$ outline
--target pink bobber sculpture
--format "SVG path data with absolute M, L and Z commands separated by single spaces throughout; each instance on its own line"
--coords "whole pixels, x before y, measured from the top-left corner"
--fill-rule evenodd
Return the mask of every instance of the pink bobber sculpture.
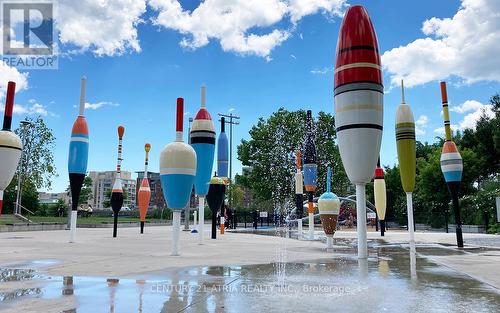
M 10 183 L 14 175 L 21 156 L 22 150 L 23 149 L 21 140 L 16 134 L 11 131 L 12 117 L 14 104 L 15 86 L 16 86 L 15 82 L 10 81 L 7 86 L 6 103 L 4 113 L 4 118 L 2 130 L 0 130 L 0 216 L 1 216 L 3 204 L 3 193 Z
M 177 98 L 176 140 L 165 147 L 161 153 L 160 158 L 160 178 L 164 196 L 168 207 L 173 211 L 173 232 L 172 255 L 176 256 L 179 255 L 178 247 L 180 232 L 180 219 L 181 211 L 185 208 L 189 201 L 193 185 L 195 181 L 197 156 L 194 149 L 183 141 L 183 114 L 184 102 L 183 98 Z

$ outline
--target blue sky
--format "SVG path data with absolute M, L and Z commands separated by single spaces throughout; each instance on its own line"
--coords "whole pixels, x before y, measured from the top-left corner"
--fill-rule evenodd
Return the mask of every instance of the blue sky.
M 94 24 L 86 24 L 85 14 L 99 8 L 94 0 L 86 0 L 74 5 L 64 0 L 59 7 L 61 39 L 60 49 L 66 54 L 59 59 L 59 70 L 33 70 L 29 72 L 7 73 L 15 79 L 24 79 L 15 100 L 19 107 L 14 119 L 16 124 L 28 114 L 41 113 L 56 136 L 55 162 L 59 176 L 54 179 L 52 191 L 63 191 L 68 184 L 67 171 L 67 157 L 71 127 L 76 116 L 81 76 L 87 75 L 87 102 L 96 109 L 86 109 L 91 141 L 88 170 L 113 170 L 116 165 L 117 126 L 122 123 L 126 128 L 123 144 L 123 169 L 134 172 L 143 169 L 143 143 L 152 143 L 150 170 L 157 171 L 161 148 L 174 139 L 175 98 L 185 97 L 185 111 L 195 115 L 199 107 L 199 88 L 202 83 L 207 84 L 207 106 L 214 119 L 217 113 L 234 113 L 241 116 L 241 124 L 234 128 L 234 143 L 248 137 L 248 131 L 260 116 L 267 116 L 281 106 L 290 110 L 309 109 L 333 113 L 333 68 L 336 43 L 341 19 L 337 12 L 345 9 L 345 1 L 333 0 L 326 7 L 315 0 L 303 0 L 309 6 L 296 8 L 288 1 L 273 0 L 283 12 L 272 15 L 279 9 L 266 7 L 270 2 L 258 1 L 249 12 L 243 1 L 234 1 L 232 12 L 248 12 L 245 16 L 222 18 L 210 13 L 223 9 L 220 0 L 208 0 L 200 7 L 199 1 L 181 1 L 181 9 L 174 0 L 153 0 L 149 1 L 111 0 L 110 9 L 100 8 L 101 16 L 96 16 L 98 28 L 110 27 L 105 21 L 117 20 L 115 29 L 99 32 Z M 384 80 L 386 87 L 384 121 L 385 127 L 381 155 L 382 163 L 387 165 L 397 163 L 394 132 L 395 111 L 400 102 L 400 91 L 393 83 L 403 76 L 410 86 L 406 91 L 406 102 L 410 104 L 419 123 L 418 140 L 432 142 L 442 124 L 439 79 L 447 79 L 449 98 L 452 106 L 451 119 L 456 128 L 473 127 L 475 119 L 488 102 L 489 97 L 500 90 L 500 65 L 498 59 L 498 39 L 500 35 L 500 23 L 497 18 L 487 16 L 489 11 L 498 12 L 500 6 L 493 0 L 478 0 L 404 1 L 358 1 L 367 8 L 376 30 L 384 63 Z M 481 19 L 493 19 L 486 28 L 473 21 Z M 234 151 L 234 173 L 242 169 Z M 75 27 L 96 32 L 72 33 Z M 124 7 L 123 12 L 117 11 L 116 6 Z M 230 29 L 239 29 L 236 36 Z M 487 40 L 479 38 L 491 38 L 496 45 Z M 135 7 L 126 11 L 127 5 Z

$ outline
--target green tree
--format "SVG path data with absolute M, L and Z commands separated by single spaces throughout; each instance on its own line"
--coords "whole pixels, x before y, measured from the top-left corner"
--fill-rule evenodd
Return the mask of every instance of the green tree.
M 79 204 L 85 204 L 89 202 L 93 198 L 92 189 L 93 182 L 91 178 L 92 177 L 86 176 L 84 180 L 83 184 L 79 198 Z
M 238 183 L 235 183 L 231 185 L 230 184 L 227 191 L 226 192 L 227 197 L 231 196 L 231 200 L 230 202 L 234 208 L 239 209 L 243 208 L 244 191 L 242 186 L 237 184 Z
M 292 206 L 294 194 L 295 152 L 302 147 L 306 132 L 306 112 L 302 110 L 292 112 L 281 108 L 266 119 L 260 118 L 250 131 L 250 140 L 243 140 L 238 147 L 238 158 L 244 166 L 248 166 L 252 168 L 249 174 L 241 179 L 243 185 L 252 189 L 256 201 L 262 202 L 273 201 L 274 206 Z M 319 175 L 317 194 L 324 192 L 326 184 L 325 179 L 327 166 L 333 166 L 333 184 L 335 191 L 340 194 L 344 194 L 349 184 L 341 163 L 338 149 L 334 142 L 336 136 L 333 116 L 327 113 L 320 112 L 317 118 L 313 120 L 317 150 Z
M 35 118 L 26 117 L 24 120 L 24 125 L 22 125 L 14 131 L 20 137 L 23 144 L 23 155 L 21 159 L 17 174 L 20 172 L 23 181 L 30 181 L 37 189 L 44 188 L 50 189 L 52 181 L 52 177 L 57 175 L 54 160 L 55 137 L 51 129 L 47 127 L 42 117 L 38 116 Z
M 23 144 L 23 153 L 14 178 L 5 193 L 7 211 L 12 211 L 18 190 L 16 190 L 19 174 L 21 178 L 21 196 L 20 203 L 29 210 L 34 211 L 38 210 L 38 195 L 37 190 L 43 188 L 50 189 L 52 178 L 57 175 L 54 163 L 54 157 L 53 153 L 55 146 L 55 138 L 51 129 L 47 127 L 41 116 L 34 118 L 26 117 L 22 122 L 20 127 L 13 131 L 20 137 Z

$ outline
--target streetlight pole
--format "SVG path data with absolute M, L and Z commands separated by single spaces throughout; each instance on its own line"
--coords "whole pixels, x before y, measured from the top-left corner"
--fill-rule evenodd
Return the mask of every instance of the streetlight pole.
M 19 208 L 22 195 L 21 189 L 23 172 L 24 157 L 26 138 L 23 132 L 24 127 L 31 126 L 33 123 L 25 120 L 20 122 L 21 134 L 23 134 L 23 136 L 21 137 L 23 148 L 21 152 L 21 162 L 19 163 L 19 167 L 17 180 L 17 193 L 16 197 L 15 214 L 19 214 L 22 215 L 21 213 L 20 206 Z
M 229 168 L 229 181 L 230 185 L 229 192 L 229 207 L 231 210 L 232 206 L 232 155 L 233 147 L 232 149 L 233 131 L 233 125 L 237 125 L 241 124 L 237 121 L 241 118 L 238 116 L 234 115 L 231 113 L 228 115 L 219 113 L 218 115 L 221 117 L 225 117 L 225 123 L 228 123 L 230 127 L 230 141 Z M 233 227 L 236 228 L 236 226 L 233 219 Z

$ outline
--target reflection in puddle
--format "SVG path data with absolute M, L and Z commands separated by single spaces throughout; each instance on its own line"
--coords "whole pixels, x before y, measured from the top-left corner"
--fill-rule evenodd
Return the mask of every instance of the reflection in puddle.
M 361 263 L 356 260 L 356 250 L 352 248 L 352 241 L 338 241 L 333 253 L 325 254 L 325 258 L 308 261 L 237 266 L 193 267 L 135 279 L 124 278 L 76 277 L 71 276 L 53 277 L 41 274 L 33 270 L 5 268 L 0 269 L 0 310 L 16 312 L 27 309 L 44 312 L 51 311 L 55 302 L 60 312 L 264 312 L 304 312 L 308 311 L 327 312 L 337 309 L 346 312 L 422 312 L 443 311 L 495 312 L 500 305 L 500 296 L 497 290 L 468 277 L 419 257 L 396 245 L 386 245 L 382 242 L 373 242 L 370 246 L 370 258 Z M 417 247 L 418 253 L 439 254 L 448 249 L 437 246 Z M 285 276 L 277 276 L 278 266 Z

